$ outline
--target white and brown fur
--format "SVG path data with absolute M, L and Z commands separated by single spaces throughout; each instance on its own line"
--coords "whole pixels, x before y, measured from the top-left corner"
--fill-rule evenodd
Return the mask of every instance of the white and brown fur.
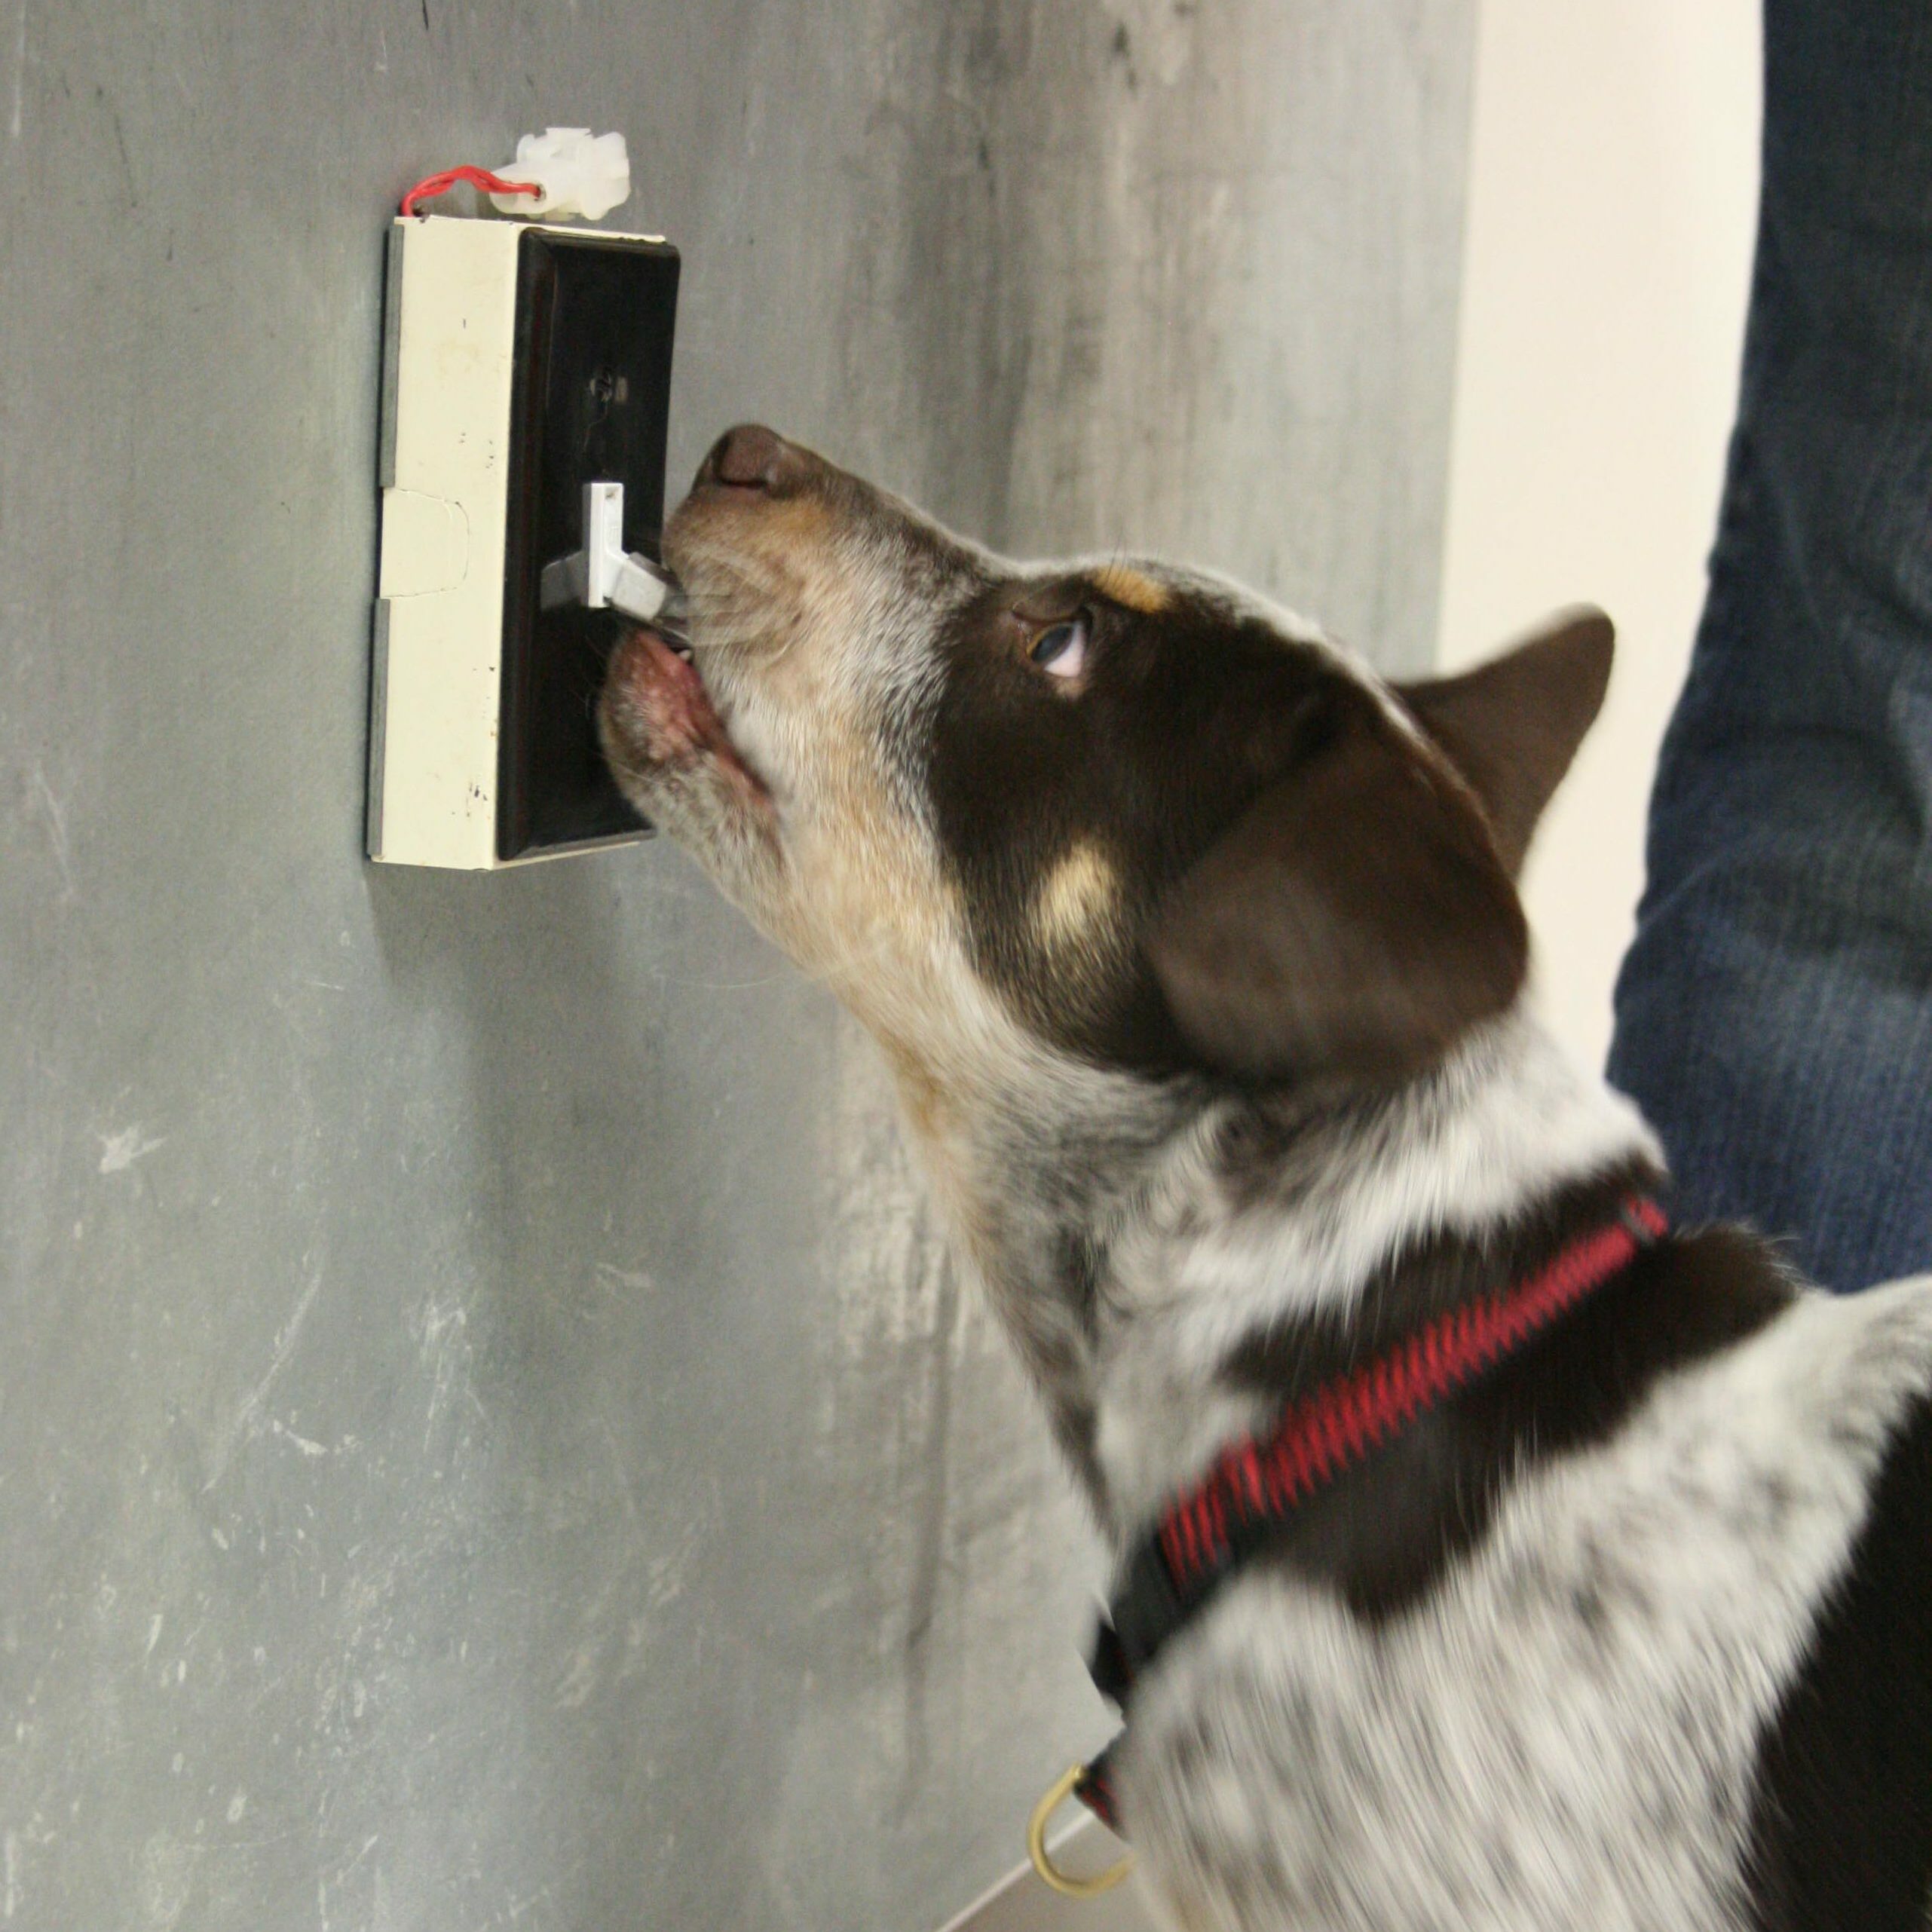
M 666 539 L 690 602 L 694 667 L 646 632 L 619 648 L 600 709 L 606 753 L 626 793 L 877 1036 L 957 1237 L 1035 1382 L 1104 1532 L 1124 1552 L 1229 1438 L 1439 1309 L 1519 1279 L 1661 1173 L 1658 1146 L 1630 1106 L 1566 1061 L 1526 1003 L 1526 939 L 1513 880 L 1537 816 L 1595 713 L 1609 669 L 1608 623 L 1581 613 L 1465 679 L 1396 688 L 1286 614 L 1214 578 L 1147 564 L 1011 565 L 770 431 L 736 430 L 712 452 Z M 1125 1828 L 1174 1923 L 1185 1928 L 1904 1928 L 1924 1924 L 1932 1848 L 1932 1291 L 1914 1283 L 1838 1301 L 1793 1281 L 1753 1236 L 1719 1228 L 1673 1235 L 1557 1328 L 1322 1494 L 1171 1644 L 1136 1689 L 1118 1786 Z M 1034 661 L 1047 633 L 1078 619 L 1086 658 L 1073 678 Z

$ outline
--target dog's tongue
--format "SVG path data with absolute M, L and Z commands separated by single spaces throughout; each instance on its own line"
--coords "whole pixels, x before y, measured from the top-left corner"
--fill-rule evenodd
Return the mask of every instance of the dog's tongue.
M 654 755 L 662 758 L 677 749 L 694 749 L 722 731 L 722 725 L 691 660 L 688 644 L 671 631 L 655 624 L 632 629 L 620 640 L 612 656 L 609 671 L 652 734 Z
M 642 733 L 648 755 L 656 761 L 669 762 L 701 754 L 717 758 L 756 782 L 735 749 L 689 655 L 689 645 L 656 626 L 634 629 L 621 638 L 611 659 L 608 675 L 618 684 Z

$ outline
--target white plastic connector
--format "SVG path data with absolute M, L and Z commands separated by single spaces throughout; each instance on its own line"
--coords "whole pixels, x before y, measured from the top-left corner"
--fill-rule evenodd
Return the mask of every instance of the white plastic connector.
M 535 183 L 544 191 L 540 197 L 492 194 L 490 200 L 500 213 L 520 216 L 558 216 L 599 219 L 629 197 L 630 177 L 626 142 L 622 133 L 613 133 L 593 137 L 589 130 L 551 127 L 541 135 L 525 134 L 519 139 L 515 160 L 498 170 L 505 179 Z
M 669 585 L 647 560 L 624 550 L 623 543 L 623 485 L 611 481 L 594 481 L 584 485 L 583 501 L 584 548 L 544 566 L 540 583 L 540 602 L 547 608 L 579 601 L 589 608 L 614 608 L 643 623 L 659 617 L 669 596 Z

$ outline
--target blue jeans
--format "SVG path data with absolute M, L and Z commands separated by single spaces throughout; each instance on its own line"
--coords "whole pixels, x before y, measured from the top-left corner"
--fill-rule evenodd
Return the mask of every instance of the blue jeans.
M 1844 1291 L 1932 1266 L 1932 0 L 1767 0 L 1763 191 L 1739 409 L 1705 608 L 1686 684 L 1664 742 L 1650 812 L 1647 886 L 1618 988 L 1610 1078 L 1640 1103 L 1664 1137 L 1683 1218 L 1740 1217 L 1791 1242 L 1795 1259 L 1825 1284 Z

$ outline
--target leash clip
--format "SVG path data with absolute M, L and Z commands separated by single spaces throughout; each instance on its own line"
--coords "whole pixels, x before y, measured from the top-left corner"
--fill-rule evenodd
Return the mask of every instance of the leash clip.
M 1053 1863 L 1046 1848 L 1046 1835 L 1051 1818 L 1061 1805 L 1075 1793 L 1087 1771 L 1087 1766 L 1076 1763 L 1051 1786 L 1035 1807 L 1027 1829 L 1027 1850 L 1035 1872 L 1055 1891 L 1073 1899 L 1092 1899 L 1106 1893 L 1125 1878 L 1134 1863 L 1130 1854 L 1094 1878 L 1079 1878 L 1064 1872 Z

